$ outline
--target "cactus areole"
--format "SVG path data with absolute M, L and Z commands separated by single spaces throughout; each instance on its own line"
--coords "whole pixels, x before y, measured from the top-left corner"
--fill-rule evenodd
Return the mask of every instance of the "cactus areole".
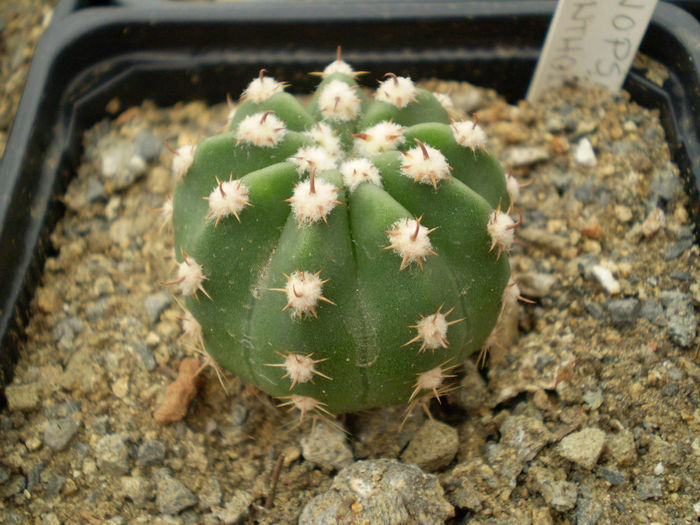
M 481 347 L 494 328 L 508 296 L 509 269 L 508 254 L 516 222 L 506 213 L 512 206 L 503 169 L 486 148 L 484 131 L 474 121 L 453 121 L 443 105 L 444 99 L 417 87 L 410 78 L 387 74 L 372 97 L 356 81 L 358 75 L 339 57 L 320 74 L 321 81 L 307 108 L 284 89 L 284 85 L 261 71 L 244 92 L 227 131 L 203 141 L 178 164 L 178 181 L 172 202 L 177 266 L 175 281 L 187 309 L 188 331 L 199 335 L 206 350 L 218 364 L 303 413 L 321 411 L 336 414 L 443 395 L 461 360 Z

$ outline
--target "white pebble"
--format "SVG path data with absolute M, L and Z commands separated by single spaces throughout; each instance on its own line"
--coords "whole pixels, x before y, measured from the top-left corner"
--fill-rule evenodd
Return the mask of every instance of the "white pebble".
M 600 265 L 594 265 L 590 271 L 591 273 L 605 290 L 608 294 L 613 295 L 620 292 L 620 284 L 609 269 Z
M 597 165 L 597 159 L 591 143 L 587 137 L 580 140 L 575 149 L 573 155 L 574 162 L 579 165 L 587 167 L 593 167 Z

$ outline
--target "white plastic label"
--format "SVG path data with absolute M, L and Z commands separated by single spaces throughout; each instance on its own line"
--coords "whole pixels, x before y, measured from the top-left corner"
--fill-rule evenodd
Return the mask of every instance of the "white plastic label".
M 583 80 L 603 85 L 614 92 L 619 91 L 624 81 L 658 0 L 559 0 L 546 40 L 527 94 L 527 99 L 533 101 L 546 89 L 557 85 L 566 80 Z

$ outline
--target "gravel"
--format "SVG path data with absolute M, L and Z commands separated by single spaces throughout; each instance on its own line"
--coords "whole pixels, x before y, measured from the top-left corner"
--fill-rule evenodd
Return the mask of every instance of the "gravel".
M 687 205 L 656 114 L 630 103 L 625 96 L 567 86 L 535 105 L 506 103 L 493 92 L 453 82 L 429 81 L 426 86 L 451 92 L 464 110 L 476 111 L 491 140 L 489 146 L 502 160 L 511 159 L 514 175 L 526 186 L 516 210 L 524 215 L 511 261 L 514 274 L 522 277 L 522 294 L 535 303 L 519 303 L 483 367 L 470 360 L 455 392 L 430 408 L 433 422 L 421 411 L 406 414 L 404 405 L 353 414 L 332 423 L 286 415 L 271 399 L 210 366 L 202 372 L 202 385 L 184 421 L 161 427 L 151 417 L 183 358 L 197 355 L 197 340 L 183 335 L 178 305 L 159 284 L 173 279 L 172 240 L 157 211 L 172 191 L 172 153 L 162 145 L 184 146 L 221 129 L 229 108 L 194 102 L 161 109 L 147 102 L 129 112 L 130 118 L 100 123 L 84 135 L 85 155 L 63 199 L 68 211 L 51 235 L 52 249 L 34 298 L 14 382 L 6 390 L 9 410 L 0 416 L 0 520 L 4 523 L 167 523 L 297 523 L 312 523 L 338 512 L 379 523 L 386 515 L 426 523 L 560 523 L 686 523 L 698 520 L 700 369 L 696 350 L 700 273 Z M 26 55 L 18 51 L 20 31 L 14 27 L 5 33 L 14 61 L 25 65 Z M 272 507 L 265 508 L 277 459 L 284 455 Z M 597 165 L 575 156 L 584 139 L 590 142 Z M 36 8 L 27 14 L 37 27 L 45 10 Z M 596 266 L 608 270 L 602 281 L 590 269 Z M 377 488 L 375 499 L 362 496 L 368 486 Z

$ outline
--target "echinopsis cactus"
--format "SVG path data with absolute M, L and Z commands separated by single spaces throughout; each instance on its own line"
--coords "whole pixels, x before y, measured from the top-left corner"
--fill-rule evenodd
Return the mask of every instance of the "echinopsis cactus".
M 517 224 L 508 213 L 517 184 L 506 178 L 498 162 L 486 151 L 484 130 L 474 121 L 452 121 L 438 96 L 416 87 L 410 78 L 387 74 L 371 100 L 355 81 L 358 75 L 339 57 L 321 73 L 322 79 L 307 109 L 263 70 L 249 85 L 231 119 L 230 130 L 205 140 L 193 150 L 179 150 L 179 177 L 172 205 L 176 256 L 179 263 L 175 280 L 187 308 L 185 330 L 199 334 L 207 352 L 220 365 L 302 412 L 344 413 L 388 404 L 423 401 L 444 394 L 455 367 L 485 343 L 506 303 L 518 297 L 517 285 L 509 281 L 508 253 Z

